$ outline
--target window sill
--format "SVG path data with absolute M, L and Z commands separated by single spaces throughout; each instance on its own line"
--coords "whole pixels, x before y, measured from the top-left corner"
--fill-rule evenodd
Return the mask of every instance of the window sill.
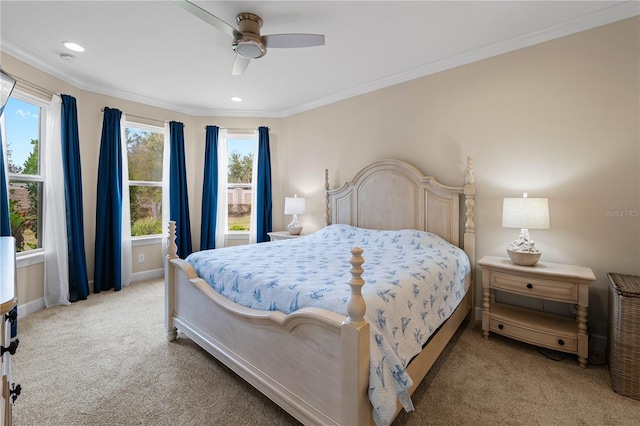
M 45 257 L 43 249 L 36 249 L 28 252 L 18 253 L 16 255 L 16 268 L 22 268 L 38 264 L 44 263 Z M 144 237 L 132 237 L 131 244 L 132 242 L 132 247 L 161 244 L 164 238 L 159 235 Z
M 44 255 L 44 250 L 40 249 L 35 250 L 25 253 L 20 253 L 16 254 L 16 268 L 22 268 L 38 264 L 44 263 L 45 258 Z
M 250 235 L 249 236 L 249 232 L 246 232 L 239 231 L 235 232 L 230 232 L 226 234 L 226 239 L 229 240 L 248 240 Z
M 161 244 L 165 238 L 161 235 L 152 235 L 154 236 L 132 237 L 131 242 L 132 247 L 143 246 L 150 245 Z

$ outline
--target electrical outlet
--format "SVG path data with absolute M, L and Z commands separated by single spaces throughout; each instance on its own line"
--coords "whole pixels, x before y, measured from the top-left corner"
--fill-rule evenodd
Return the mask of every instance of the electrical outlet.
M 140 253 L 138 256 L 138 263 L 144 263 L 145 261 L 145 255 L 144 253 Z

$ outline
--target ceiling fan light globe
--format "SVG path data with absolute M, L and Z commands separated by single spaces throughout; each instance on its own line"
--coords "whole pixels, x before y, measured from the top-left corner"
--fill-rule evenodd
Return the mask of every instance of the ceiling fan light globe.
M 254 40 L 250 38 L 244 37 L 233 42 L 233 48 L 237 54 L 243 57 L 250 59 L 256 59 L 261 57 L 266 54 L 266 48 L 262 42 Z

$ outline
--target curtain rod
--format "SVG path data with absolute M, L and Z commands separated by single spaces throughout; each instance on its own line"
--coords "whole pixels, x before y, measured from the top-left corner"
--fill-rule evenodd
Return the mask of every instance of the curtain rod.
M 251 131 L 256 131 L 259 129 L 257 128 L 228 128 L 217 126 L 221 129 L 222 129 L 233 132 L 239 132 L 237 133 Z M 211 125 L 205 125 L 205 129 L 210 126 L 213 126 Z M 271 129 L 267 127 L 268 131 L 269 130 Z
M 252 132 L 257 131 L 257 128 L 229 128 L 218 126 L 221 130 L 222 129 L 233 132 L 239 132 L 237 133 L 244 132 Z M 205 129 L 208 127 L 212 126 L 210 125 L 205 125 Z
M 146 120 L 158 122 L 166 123 L 170 122 L 167 120 L 162 121 L 164 120 L 154 118 L 146 117 L 138 115 L 133 114 L 129 114 L 123 111 L 120 111 L 125 115 L 131 117 L 140 118 Z M 102 112 L 104 112 L 104 107 L 99 110 Z

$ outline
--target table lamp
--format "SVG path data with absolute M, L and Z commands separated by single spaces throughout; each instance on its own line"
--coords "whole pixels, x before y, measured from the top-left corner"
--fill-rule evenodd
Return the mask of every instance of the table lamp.
M 299 214 L 304 214 L 306 211 L 306 200 L 303 198 L 298 198 L 296 194 L 294 197 L 286 197 L 285 200 L 284 214 L 292 214 L 293 216 L 292 222 L 288 226 L 288 230 L 291 235 L 299 235 L 303 228 L 302 224 L 298 221 L 297 216 Z
M 528 198 L 525 192 L 522 198 L 504 198 L 503 203 L 502 226 L 509 228 L 521 228 L 518 238 L 507 247 L 507 252 L 512 262 L 517 265 L 528 266 L 532 266 L 536 264 L 542 254 L 535 246 L 534 241 L 529 238 L 529 229 L 546 229 L 550 228 L 548 202 L 548 198 Z

